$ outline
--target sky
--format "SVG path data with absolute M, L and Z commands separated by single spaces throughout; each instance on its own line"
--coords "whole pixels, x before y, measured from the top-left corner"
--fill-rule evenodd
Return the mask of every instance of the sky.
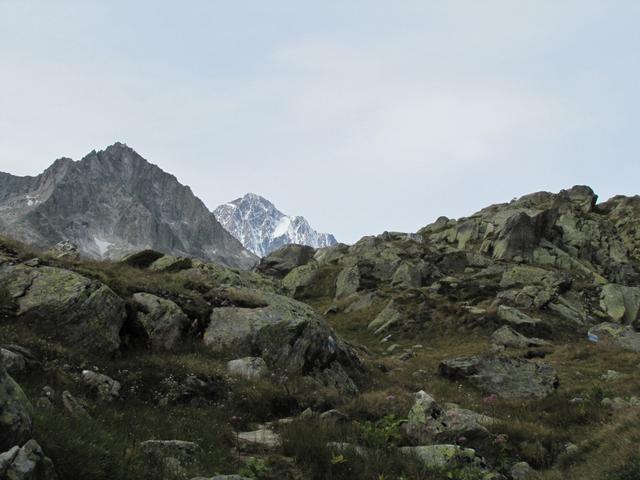
M 385 231 L 415 231 L 442 215 L 459 218 L 486 206 L 539 190 L 557 191 L 578 184 L 589 184 L 604 200 L 616 194 L 640 194 L 640 1 L 486 0 L 334 0 L 312 1 L 288 0 L 127 0 L 0 0 L 0 170 L 19 175 L 36 175 L 61 156 L 77 159 L 120 140 L 191 187 L 210 209 L 252 191 L 267 198 L 287 214 L 305 216 L 315 228 L 348 243 Z

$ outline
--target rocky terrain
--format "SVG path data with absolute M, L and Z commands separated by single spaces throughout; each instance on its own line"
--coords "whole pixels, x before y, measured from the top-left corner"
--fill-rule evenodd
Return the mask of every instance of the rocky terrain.
M 19 177 L 0 172 L 0 233 L 44 249 L 65 241 L 75 244 L 83 256 L 96 259 L 118 259 L 124 255 L 146 248 L 152 248 L 167 254 L 188 256 L 213 261 L 234 267 L 249 268 L 257 262 L 256 257 L 249 252 L 216 221 L 215 217 L 188 187 L 181 185 L 176 178 L 147 161 L 126 145 L 117 143 L 100 152 L 93 151 L 77 163 L 67 158 L 59 159 L 37 177 Z
M 337 242 L 333 235 L 325 233 L 319 233 L 312 228 L 304 217 L 286 215 L 280 211 L 269 201 L 258 195 L 250 193 L 243 197 L 217 207 L 214 212 L 219 222 L 249 250 L 258 256 L 262 257 L 288 244 L 297 244 L 320 248 L 335 245 Z
M 633 479 L 640 478 L 640 456 L 637 447 L 640 418 L 640 197 L 616 197 L 600 204 L 589 187 L 575 187 L 556 194 L 540 192 L 455 220 L 441 218 L 416 233 L 388 233 L 364 238 L 352 246 L 341 244 L 320 248 L 291 244 L 269 254 L 250 272 L 188 257 L 144 249 L 117 261 L 88 262 L 76 259 L 72 245 L 64 244 L 43 253 L 6 238 L 0 244 L 0 479 L 111 478 L 222 479 Z

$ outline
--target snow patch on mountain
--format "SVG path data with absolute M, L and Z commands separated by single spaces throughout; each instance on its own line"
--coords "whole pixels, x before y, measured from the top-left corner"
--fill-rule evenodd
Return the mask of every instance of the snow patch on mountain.
M 221 205 L 213 212 L 222 226 L 242 243 L 249 250 L 262 257 L 287 244 L 298 244 L 309 245 L 315 248 L 321 248 L 338 243 L 333 235 L 315 231 L 309 224 L 305 218 L 300 216 L 288 216 L 277 209 L 270 201 L 256 194 L 248 193 L 243 197 Z

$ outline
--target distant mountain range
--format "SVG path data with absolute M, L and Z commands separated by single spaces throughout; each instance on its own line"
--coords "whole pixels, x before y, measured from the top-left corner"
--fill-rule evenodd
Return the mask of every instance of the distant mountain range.
M 287 244 L 300 244 L 320 248 L 338 243 L 333 235 L 325 233 L 319 233 L 311 227 L 305 218 L 301 216 L 288 216 L 276 208 L 270 201 L 256 194 L 248 193 L 243 197 L 217 207 L 214 212 L 216 217 L 223 227 L 242 243 L 249 250 L 258 256 L 262 257 Z
M 177 179 L 144 159 L 131 148 L 121 143 L 116 143 L 102 151 L 93 151 L 79 161 L 63 158 L 56 161 L 40 175 L 33 177 L 19 177 L 6 173 L 0 173 L 0 233 L 41 248 L 48 248 L 63 240 L 74 242 L 84 256 L 100 259 L 117 259 L 128 253 L 146 248 L 152 248 L 168 254 L 189 256 L 218 262 L 231 267 L 250 268 L 259 260 L 220 225 L 213 214 L 192 192 L 190 188 L 179 183 Z

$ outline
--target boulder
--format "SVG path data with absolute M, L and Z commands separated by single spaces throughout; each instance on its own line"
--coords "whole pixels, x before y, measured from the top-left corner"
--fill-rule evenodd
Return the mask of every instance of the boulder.
M 542 223 L 543 217 L 539 216 L 531 217 L 525 212 L 518 212 L 508 218 L 500 230 L 496 241 L 494 245 L 492 254 L 493 258 L 501 260 L 511 260 L 515 257 L 528 258 L 532 258 L 534 249 L 539 245 L 542 235 L 542 231 L 543 227 Z
M 530 466 L 527 462 L 518 462 L 512 466 L 509 472 L 513 480 L 532 480 L 538 477 L 536 472 Z
M 145 332 L 152 348 L 158 350 L 171 350 L 177 345 L 185 331 L 189 326 L 190 321 L 177 304 L 170 300 L 164 299 L 148 293 L 135 293 L 132 298 L 132 303 L 137 312 L 137 320 Z
M 289 244 L 273 252 L 261 259 L 260 263 L 256 266 L 256 271 L 271 276 L 279 278 L 283 278 L 295 268 L 306 264 L 313 258 L 316 251 L 313 247 L 303 245 Z
M 465 446 L 478 447 L 489 438 L 490 434 L 485 426 L 494 422 L 491 418 L 459 407 L 453 404 L 449 404 L 444 407 L 440 406 L 430 395 L 423 391 L 415 393 L 415 401 L 408 415 L 408 419 L 405 428 L 407 434 L 411 441 L 418 445 L 436 443 L 457 443 L 460 438 L 464 438 Z
M 403 315 L 392 299 L 386 306 L 369 324 L 367 328 L 375 334 L 378 335 L 385 333 L 388 329 L 396 324 L 404 318 Z
M 118 399 L 120 395 L 121 383 L 107 376 L 90 370 L 83 370 L 81 376 L 83 383 L 89 388 L 91 393 L 99 402 L 108 403 Z
M 626 326 L 610 322 L 603 322 L 591 328 L 588 333 L 590 339 L 601 345 L 607 345 L 616 348 L 636 352 L 640 352 L 640 332 L 636 332 L 631 326 Z
M 368 308 L 372 307 L 375 301 L 378 297 L 377 292 L 370 292 L 357 295 L 353 302 L 345 309 L 345 313 L 350 313 L 368 309 Z
M 550 345 L 550 342 L 536 338 L 530 338 L 523 335 L 514 330 L 510 327 L 505 325 L 493 333 L 491 337 L 491 342 L 493 345 L 510 348 L 521 348 L 538 347 Z
M 27 363 L 25 357 L 19 353 L 4 347 L 0 347 L 0 356 L 7 370 L 10 374 L 14 375 L 23 371 L 26 369 Z
M 286 291 L 295 298 L 304 298 L 308 294 L 310 290 L 317 286 L 316 281 L 319 275 L 319 269 L 318 264 L 314 261 L 310 261 L 308 264 L 302 265 L 291 270 L 282 280 L 282 284 Z
M 120 332 L 126 316 L 124 301 L 105 285 L 68 270 L 46 266 L 32 267 L 21 265 L 6 266 L 0 269 L 0 287 L 5 287 L 14 299 L 17 306 L 16 316 L 23 322 L 27 323 L 39 334 L 79 350 L 94 353 L 112 353 L 120 347 Z
M 147 268 L 157 260 L 164 256 L 164 254 L 160 252 L 151 249 L 148 249 L 130 254 L 122 258 L 120 262 L 133 267 L 143 269 Z
M 70 393 L 69 391 L 63 391 L 62 396 L 62 403 L 64 407 L 70 415 L 76 418 L 87 420 L 92 418 L 87 411 L 84 404 Z
M 239 444 L 238 446 L 243 450 L 253 450 L 257 448 L 268 449 L 276 449 L 280 444 L 280 436 L 269 427 L 264 426 L 254 431 L 242 432 L 238 432 L 236 437 Z
M 0 454 L 0 480 L 57 480 L 57 476 L 52 461 L 45 455 L 40 446 L 36 441 L 32 439 L 25 443 L 22 448 L 15 446 L 5 453 Z
M 214 308 L 211 314 L 211 321 L 204 335 L 204 343 L 215 352 L 250 356 L 259 354 L 271 370 L 283 374 L 310 375 L 325 384 L 349 392 L 358 391 L 350 375 L 361 370 L 360 362 L 354 351 L 335 335 L 324 319 L 317 314 L 307 305 L 279 295 L 245 289 L 225 288 L 220 290 L 219 296 L 225 298 L 225 304 L 234 306 Z
M 246 378 L 261 378 L 267 376 L 269 372 L 266 362 L 261 357 L 245 357 L 227 362 L 227 370 L 232 374 L 239 375 Z
M 170 255 L 164 255 L 153 262 L 148 268 L 153 271 L 167 273 L 173 273 L 192 268 L 193 262 L 191 258 L 185 257 L 181 257 Z
M 427 469 L 457 468 L 475 464 L 481 464 L 481 460 L 473 449 L 460 447 L 461 446 L 445 444 L 447 445 L 432 445 L 408 447 L 400 447 L 399 452 L 417 457 Z
M 614 284 L 608 284 L 602 287 L 601 298 L 601 307 L 606 314 L 610 317 L 612 321 L 617 323 L 634 324 L 637 322 L 640 310 L 640 287 L 632 287 Z
M 80 257 L 79 249 L 77 245 L 67 240 L 58 243 L 51 248 L 47 253 L 55 258 L 61 259 L 74 260 L 78 260 Z
M 7 372 L 1 360 L 0 361 L 0 452 L 17 445 L 21 445 L 31 438 L 32 422 L 30 412 L 32 408 L 30 403 L 26 396 L 20 387 Z
M 535 330 L 541 326 L 542 322 L 540 319 L 532 317 L 515 308 L 504 305 L 500 305 L 497 311 L 497 315 L 499 319 L 512 325 L 529 330 Z
M 492 393 L 507 399 L 522 398 L 544 398 L 553 392 L 559 385 L 557 373 L 551 366 L 518 358 L 496 355 L 477 356 L 444 360 L 439 364 L 439 372 L 441 376 L 457 381 L 466 380 L 487 393 Z

